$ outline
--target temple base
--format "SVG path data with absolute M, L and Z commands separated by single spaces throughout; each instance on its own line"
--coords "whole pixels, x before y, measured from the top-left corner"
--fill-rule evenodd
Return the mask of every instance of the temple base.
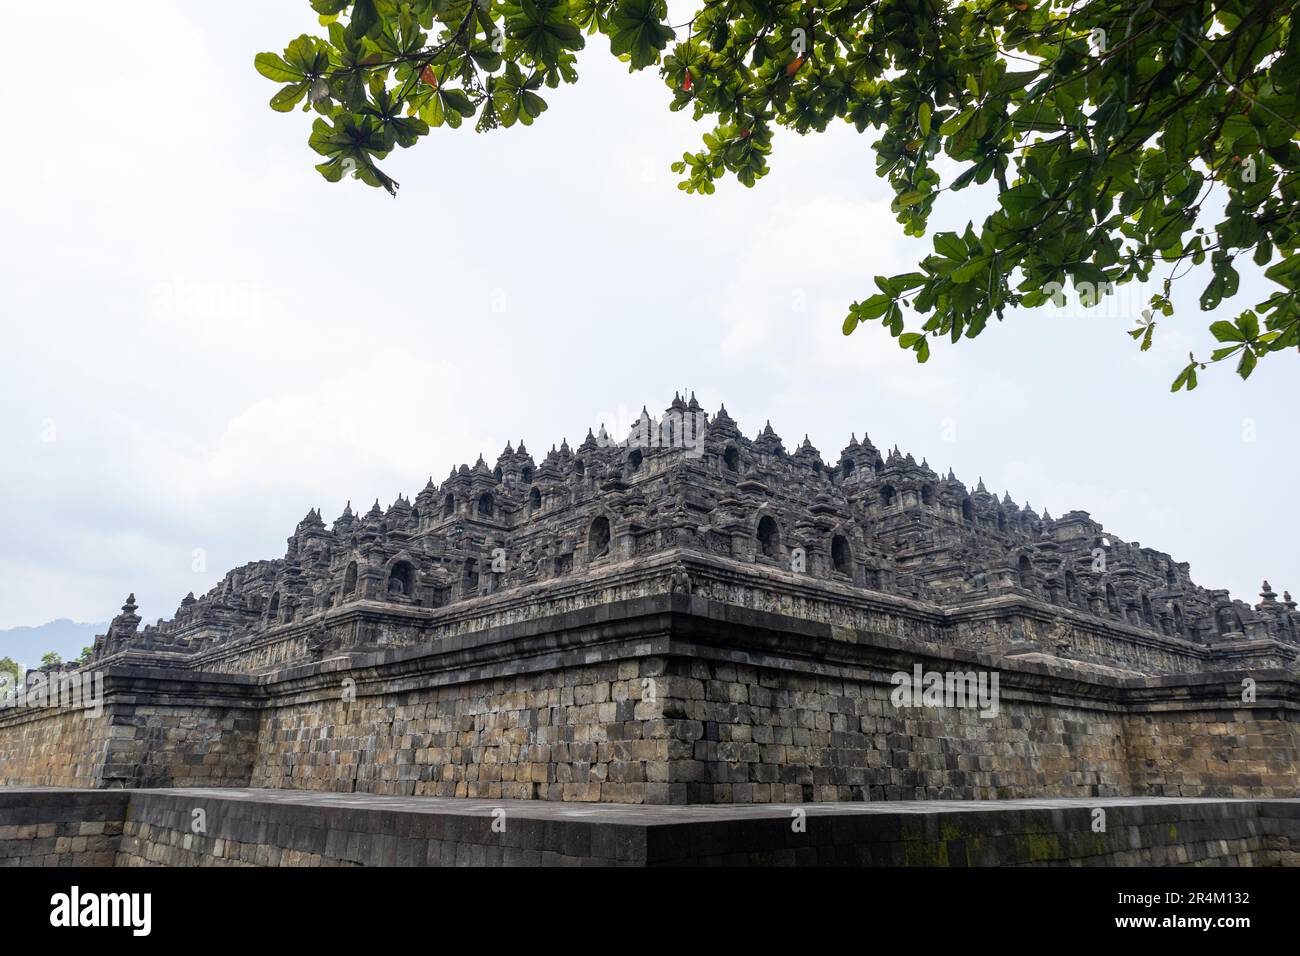
M 618 865 L 878 865 L 903 866 L 1062 865 L 1300 865 L 1300 800 L 1121 798 L 698 806 L 579 805 L 523 800 L 490 801 L 235 788 L 92 790 L 17 787 L 0 789 L 0 866 L 149 866 L 244 865 L 279 866 Z

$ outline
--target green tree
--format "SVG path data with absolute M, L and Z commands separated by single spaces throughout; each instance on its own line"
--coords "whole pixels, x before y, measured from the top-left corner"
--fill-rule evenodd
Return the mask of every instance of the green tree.
M 309 145 L 325 159 L 316 168 L 332 182 L 348 174 L 396 194 L 397 185 L 377 165 L 396 147 L 411 147 L 434 127 L 472 124 L 479 132 L 533 122 L 548 108 L 542 92 L 578 80 L 575 55 L 598 32 L 632 72 L 655 66 L 669 89 L 670 106 L 713 124 L 699 148 L 673 165 L 686 192 L 709 194 L 727 174 L 749 187 L 766 174 L 776 126 L 810 134 L 839 121 L 876 132 L 876 168 L 895 191 L 893 209 L 906 235 L 923 236 L 932 211 L 952 193 L 993 181 L 997 208 L 960 232 L 938 232 L 914 272 L 875 279 L 876 290 L 849 307 L 843 332 L 877 320 L 923 363 L 936 340 L 975 337 L 1010 308 L 1060 304 L 1068 289 L 1090 306 L 1129 281 L 1152 282 L 1153 293 L 1132 338 L 1149 349 L 1159 319 L 1172 315 L 1171 284 L 1194 264 L 1211 263 L 1200 309 L 1211 312 L 1237 293 L 1242 256 L 1261 266 L 1274 285 L 1267 299 L 1209 326 L 1220 346 L 1202 361 L 1191 356 L 1172 387 L 1194 389 L 1205 363 L 1232 360 L 1243 379 L 1271 352 L 1300 348 L 1300 224 L 1294 221 L 1300 180 L 1300 38 L 1292 27 L 1292 3 L 1269 0 L 704 0 L 689 23 L 670 25 L 665 0 L 311 0 L 325 35 L 302 34 L 280 54 L 259 53 L 255 68 L 282 86 L 271 99 L 273 109 L 315 111 Z M 946 181 L 935 166 L 941 155 L 956 168 Z
M 0 699 L 9 696 L 15 691 L 22 679 L 23 671 L 20 665 L 11 658 L 7 656 L 0 659 Z
M 41 657 L 40 664 L 41 668 L 47 668 L 56 666 L 62 663 L 61 655 L 53 651 L 48 651 Z

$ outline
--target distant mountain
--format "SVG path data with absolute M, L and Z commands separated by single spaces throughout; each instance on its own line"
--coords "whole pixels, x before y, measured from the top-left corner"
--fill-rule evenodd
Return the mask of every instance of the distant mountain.
M 68 619 L 59 619 L 41 625 L 16 627 L 0 631 L 0 658 L 10 657 L 26 668 L 38 666 L 42 656 L 49 651 L 57 652 L 65 661 L 79 658 L 83 648 L 93 644 L 95 635 L 106 632 L 107 623 L 87 623 L 75 622 Z

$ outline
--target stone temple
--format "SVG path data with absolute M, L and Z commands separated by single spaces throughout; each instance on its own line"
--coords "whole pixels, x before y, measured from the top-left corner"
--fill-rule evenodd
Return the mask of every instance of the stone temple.
M 1295 798 L 1300 790 L 1299 675 L 1300 612 L 1266 583 L 1254 606 L 1193 583 L 1186 562 L 1107 532 L 1083 510 L 1054 517 L 855 436 L 828 462 L 806 438 L 791 451 L 769 424 L 750 439 L 723 408 L 709 416 L 691 394 L 640 420 L 625 439 L 592 434 L 534 460 L 522 441 L 395 502 L 326 522 L 318 508 L 307 512 L 289 538 L 285 556 L 232 569 L 207 595 L 186 597 L 172 619 L 143 627 L 131 597 L 79 669 L 103 674 L 103 709 L 96 717 L 57 708 L 0 710 L 0 783 L 68 788 L 267 788 L 414 797 L 658 805 L 760 804 L 1049 798 Z M 996 708 L 899 705 L 897 674 L 997 675 Z

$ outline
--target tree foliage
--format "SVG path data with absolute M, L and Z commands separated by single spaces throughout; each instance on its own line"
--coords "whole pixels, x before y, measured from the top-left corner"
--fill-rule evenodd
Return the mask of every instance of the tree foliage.
M 12 695 L 16 690 L 23 677 L 23 671 L 20 665 L 10 657 L 6 656 L 0 659 L 0 699 L 4 699 Z
M 924 362 L 935 340 L 975 337 L 1010 308 L 1060 304 L 1068 289 L 1092 306 L 1129 281 L 1151 282 L 1155 291 L 1131 335 L 1145 351 L 1160 319 L 1172 315 L 1171 284 L 1194 265 L 1211 263 L 1199 307 L 1212 312 L 1237 294 L 1241 256 L 1261 266 L 1273 284 L 1266 300 L 1209 326 L 1220 347 L 1204 360 L 1190 359 L 1172 387 L 1193 389 L 1206 363 L 1232 360 L 1244 379 L 1268 353 L 1300 347 L 1300 224 L 1294 221 L 1300 187 L 1300 38 L 1292 28 L 1292 4 L 1268 0 L 792 0 L 704 0 L 689 23 L 671 25 L 664 0 L 310 0 L 325 35 L 303 34 L 279 54 L 258 54 L 256 69 L 281 85 L 270 106 L 316 112 L 308 144 L 324 159 L 316 168 L 332 182 L 348 174 L 394 193 L 398 186 L 378 165 L 395 147 L 410 147 L 436 127 L 471 125 L 480 132 L 536 121 L 548 107 L 543 93 L 578 79 L 575 55 L 597 33 L 632 71 L 656 67 L 669 90 L 670 106 L 713 124 L 699 148 L 673 165 L 688 193 L 710 194 L 728 174 L 750 187 L 767 173 L 774 128 L 820 133 L 837 121 L 874 133 L 877 172 L 894 190 L 893 210 L 906 235 L 923 236 L 933 209 L 949 194 L 993 181 L 998 205 L 982 222 L 932 236 L 933 249 L 911 273 L 875 279 L 876 290 L 850 306 L 843 332 L 877 321 Z

